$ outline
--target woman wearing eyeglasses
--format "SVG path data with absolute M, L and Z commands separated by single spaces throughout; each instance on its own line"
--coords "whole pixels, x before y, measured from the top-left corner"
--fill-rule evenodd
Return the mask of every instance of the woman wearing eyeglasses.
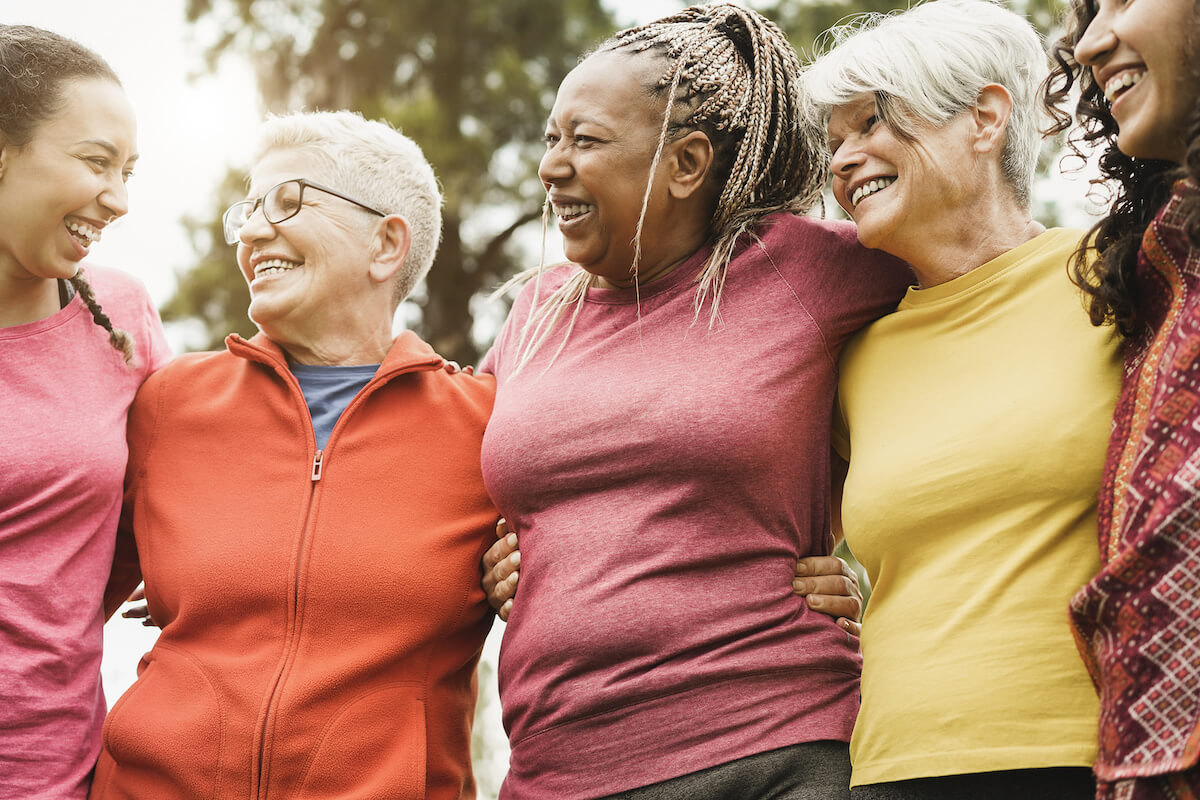
M 262 332 L 248 341 L 231 335 L 225 352 L 184 355 L 149 380 L 130 409 L 130 473 L 119 542 L 126 545 L 109 591 L 110 609 L 144 575 L 149 610 L 163 633 L 139 666 L 139 678 L 108 715 L 92 798 L 305 797 L 456 798 L 472 795 L 470 728 L 475 699 L 474 670 L 491 618 L 479 585 L 479 562 L 497 518 L 480 475 L 480 444 L 494 394 L 493 380 L 457 372 L 412 333 L 391 334 L 394 310 L 432 263 L 440 232 L 440 196 L 432 170 L 415 144 L 384 124 L 339 111 L 274 118 L 264 124 L 247 200 L 236 204 L 225 215 L 225 230 L 252 295 L 250 315 Z

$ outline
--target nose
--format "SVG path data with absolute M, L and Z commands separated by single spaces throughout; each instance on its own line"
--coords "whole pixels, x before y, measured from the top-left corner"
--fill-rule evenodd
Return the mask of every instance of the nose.
M 830 169 L 834 177 L 844 180 L 858 167 L 862 165 L 863 157 L 861 151 L 848 140 L 842 143 L 832 155 Z
M 275 232 L 274 226 L 266 220 L 263 204 L 259 203 L 247 218 L 238 235 L 242 243 L 249 244 L 271 238 Z
M 107 182 L 98 199 L 99 203 L 106 211 L 111 220 L 125 215 L 129 211 L 128 189 L 123 178 L 115 177 Z
M 1107 15 L 1101 13 L 1091 20 L 1074 48 L 1074 56 L 1077 62 L 1086 67 L 1092 67 L 1104 61 L 1117 45 L 1117 39 Z
M 569 178 L 572 173 L 572 169 L 564 144 L 560 141 L 549 145 L 539 164 L 538 175 L 544 186 L 548 188 L 556 183 L 560 183 Z

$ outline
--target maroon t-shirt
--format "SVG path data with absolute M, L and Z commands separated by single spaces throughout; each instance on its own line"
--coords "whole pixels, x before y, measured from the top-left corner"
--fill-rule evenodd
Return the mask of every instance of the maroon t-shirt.
M 483 444 L 484 477 L 495 502 L 521 538 L 521 583 L 502 646 L 499 673 L 504 719 L 512 747 L 510 771 L 500 797 L 527 800 L 597 797 L 660 781 L 779 747 L 816 740 L 848 740 L 858 707 L 858 643 L 790 590 L 795 560 L 830 551 L 828 497 L 831 412 L 839 351 L 853 331 L 894 308 L 912 274 L 897 260 L 858 245 L 852 225 L 777 213 L 758 230 L 763 244 L 747 242 L 730 263 L 716 325 L 709 327 L 709 307 L 695 315 L 696 278 L 706 250 L 641 290 L 591 289 L 561 352 L 566 315 L 532 360 L 514 375 L 521 332 L 535 289 L 527 285 L 483 366 L 499 377 L 498 399 Z M 543 276 L 538 292 L 544 298 L 577 268 L 567 264 Z

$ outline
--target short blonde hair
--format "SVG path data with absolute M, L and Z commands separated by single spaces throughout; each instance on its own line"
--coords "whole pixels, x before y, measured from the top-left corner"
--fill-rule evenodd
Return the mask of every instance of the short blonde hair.
M 415 142 L 384 121 L 368 120 L 357 113 L 348 111 L 317 111 L 271 116 L 260 126 L 254 160 L 259 160 L 272 150 L 295 148 L 311 154 L 324 165 L 335 188 L 388 214 L 398 214 L 407 221 L 412 239 L 410 251 L 396 278 L 394 302 L 398 305 L 430 270 L 440 242 L 442 194 L 432 168 Z

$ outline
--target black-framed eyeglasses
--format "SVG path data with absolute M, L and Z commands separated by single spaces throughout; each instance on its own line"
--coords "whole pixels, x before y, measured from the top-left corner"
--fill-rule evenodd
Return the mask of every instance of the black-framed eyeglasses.
M 354 204 L 380 217 L 387 215 L 383 212 L 330 188 L 302 178 L 297 178 L 284 181 L 272 187 L 259 199 L 240 201 L 231 205 L 224 214 L 223 219 L 224 233 L 227 244 L 238 244 L 240 240 L 240 232 L 261 203 L 266 220 L 273 224 L 281 223 L 297 215 L 302 208 L 304 189 L 309 188 L 329 194 Z

